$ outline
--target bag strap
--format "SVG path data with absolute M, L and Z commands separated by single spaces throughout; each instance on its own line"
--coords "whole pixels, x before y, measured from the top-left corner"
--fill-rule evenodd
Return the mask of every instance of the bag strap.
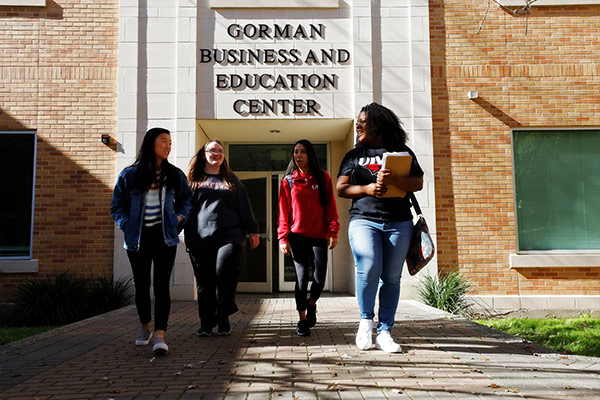
M 418 216 L 422 216 L 422 212 L 418 202 L 413 192 L 409 192 L 409 197 L 413 207 Z

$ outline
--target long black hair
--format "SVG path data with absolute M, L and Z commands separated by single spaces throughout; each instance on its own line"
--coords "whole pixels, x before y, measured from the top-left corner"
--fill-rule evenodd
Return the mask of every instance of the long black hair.
M 204 168 L 207 162 L 206 155 L 207 147 L 212 143 L 216 143 L 223 147 L 223 145 L 219 140 L 213 139 L 203 145 L 203 146 L 192 159 L 190 169 L 187 178 L 192 190 L 195 190 L 201 182 L 205 179 L 206 175 Z M 235 174 L 228 165 L 225 156 L 219 170 L 219 171 L 224 181 L 232 190 L 236 188 L 233 183 L 233 179 L 236 175 Z
M 156 127 L 147 131 L 143 139 L 141 147 L 133 164 L 136 168 L 134 179 L 134 187 L 138 190 L 144 192 L 148 191 L 156 177 L 156 157 L 154 149 L 156 138 L 161 134 L 165 133 L 170 135 L 170 131 L 164 128 Z M 162 162 L 160 167 L 161 173 L 161 185 L 165 184 L 169 186 L 173 185 L 177 182 L 176 177 L 176 168 L 165 159 Z
M 305 148 L 308 159 L 308 165 L 311 171 L 316 178 L 318 183 L 319 195 L 320 203 L 322 207 L 327 207 L 327 201 L 324 172 L 320 166 L 314 147 L 310 141 L 306 139 L 299 139 L 294 145 L 291 152 L 290 161 L 286 170 L 285 175 L 291 175 L 295 170 L 299 170 L 294 158 L 294 149 L 298 144 L 302 144 Z
M 366 124 L 367 134 L 373 138 L 379 146 L 391 151 L 397 151 L 402 149 L 401 145 L 405 144 L 408 138 L 407 134 L 402 127 L 399 119 L 393 111 L 382 105 L 373 102 L 361 108 L 361 112 L 365 112 L 367 116 L 367 120 Z

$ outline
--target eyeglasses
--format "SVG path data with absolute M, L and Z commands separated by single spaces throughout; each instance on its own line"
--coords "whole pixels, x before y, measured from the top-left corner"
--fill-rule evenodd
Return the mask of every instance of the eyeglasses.
M 215 155 L 224 154 L 224 151 L 210 150 L 205 150 L 206 153 L 211 153 L 209 154 Z

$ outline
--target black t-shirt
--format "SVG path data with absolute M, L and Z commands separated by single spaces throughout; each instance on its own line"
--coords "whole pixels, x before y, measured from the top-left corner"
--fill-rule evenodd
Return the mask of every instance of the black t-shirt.
M 353 198 L 350 210 L 350 219 L 361 218 L 379 222 L 395 222 L 412 220 L 411 206 L 409 196 L 381 198 L 366 195 L 359 198 Z M 373 149 L 360 145 L 347 152 L 341 164 L 338 176 L 349 176 L 352 185 L 366 185 L 377 181 L 377 174 L 381 168 L 384 153 L 389 151 L 383 148 Z M 412 157 L 412 161 L 409 176 L 423 176 L 424 174 L 413 151 L 407 145 L 403 145 L 393 151 L 408 152 Z

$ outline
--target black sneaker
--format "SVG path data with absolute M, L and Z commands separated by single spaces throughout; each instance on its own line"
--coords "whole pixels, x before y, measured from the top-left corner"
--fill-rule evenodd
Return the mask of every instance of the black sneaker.
M 217 333 L 218 335 L 223 336 L 230 335 L 232 330 L 230 324 L 228 317 L 225 317 L 220 319 L 218 324 Z
M 296 332 L 297 336 L 310 336 L 310 328 L 307 320 L 300 320 L 297 325 Z
M 200 337 L 208 337 L 212 336 L 212 328 L 210 329 L 206 328 L 201 326 L 198 330 L 196 334 Z
M 316 309 L 316 303 L 313 307 L 309 304 L 307 304 L 306 317 L 309 327 L 313 327 L 315 326 L 317 321 L 316 314 L 317 310 Z

